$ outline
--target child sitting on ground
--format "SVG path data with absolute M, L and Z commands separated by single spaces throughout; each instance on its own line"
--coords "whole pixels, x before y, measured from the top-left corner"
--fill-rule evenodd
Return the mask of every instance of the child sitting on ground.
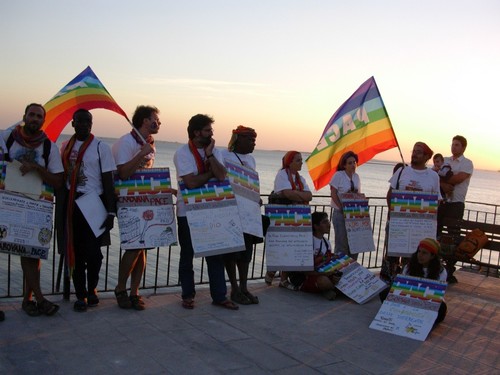
M 290 282 L 299 290 L 311 293 L 321 293 L 327 300 L 334 300 L 336 296 L 335 286 L 341 278 L 338 272 L 317 272 L 319 268 L 331 261 L 334 256 L 332 253 L 331 243 L 323 236 L 330 232 L 330 222 L 326 212 L 314 212 L 311 216 L 312 220 L 313 234 L 313 247 L 314 265 L 315 271 L 305 272 L 291 272 L 289 275 Z

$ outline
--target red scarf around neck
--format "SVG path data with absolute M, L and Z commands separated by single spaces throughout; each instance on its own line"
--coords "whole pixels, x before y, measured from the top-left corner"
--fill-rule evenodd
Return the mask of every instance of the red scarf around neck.
M 188 144 L 189 148 L 195 159 L 197 167 L 198 173 L 199 174 L 205 173 L 208 169 L 206 164 L 206 160 L 204 161 L 199 152 L 198 149 L 192 140 L 189 140 Z
M 295 182 L 293 176 L 293 175 L 289 168 L 286 168 L 286 172 L 288 176 L 289 181 L 293 190 L 303 191 L 304 189 L 303 183 L 302 182 L 300 178 L 300 176 L 298 172 L 295 173 Z
M 12 131 L 12 135 L 15 141 L 20 145 L 26 148 L 32 149 L 36 149 L 38 147 L 44 142 L 47 137 L 45 133 L 41 131 L 37 134 L 33 136 L 28 136 L 21 125 L 17 125 Z
M 69 272 L 71 277 L 75 264 L 74 244 L 73 237 L 74 230 L 73 225 L 73 216 L 76 191 L 79 173 L 83 158 L 84 155 L 88 147 L 92 142 L 94 138 L 94 134 L 91 134 L 82 144 L 79 149 L 77 158 L 70 175 L 68 173 L 70 169 L 70 156 L 76 141 L 76 135 L 73 135 L 67 144 L 65 149 L 63 151 L 62 158 L 64 169 L 65 181 L 69 180 L 70 184 L 68 196 L 66 222 L 66 259 Z

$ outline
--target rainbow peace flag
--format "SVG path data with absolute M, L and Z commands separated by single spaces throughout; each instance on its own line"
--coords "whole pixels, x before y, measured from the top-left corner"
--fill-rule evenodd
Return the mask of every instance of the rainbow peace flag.
M 309 172 L 315 187 L 317 191 L 327 185 L 336 171 L 338 162 L 343 154 L 348 151 L 354 151 L 358 156 L 360 165 L 368 161 L 379 153 L 398 146 L 397 140 L 374 78 L 373 76 L 358 88 L 346 102 L 336 111 L 327 124 L 315 149 L 306 160 Z
M 66 125 L 71 121 L 73 113 L 78 109 L 82 108 L 89 110 L 97 108 L 107 109 L 115 112 L 123 116 L 130 122 L 126 114 L 113 98 L 89 66 L 65 86 L 50 100 L 44 106 L 46 113 L 45 123 L 42 128 L 50 139 L 55 142 Z

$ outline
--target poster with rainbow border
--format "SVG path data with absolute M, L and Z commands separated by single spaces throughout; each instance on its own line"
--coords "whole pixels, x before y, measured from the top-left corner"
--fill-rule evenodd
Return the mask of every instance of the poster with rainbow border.
M 353 193 L 339 195 L 342 204 L 349 247 L 351 254 L 357 254 L 363 252 L 370 252 L 375 250 L 375 243 L 374 245 L 369 209 L 369 203 L 364 194 Z
M 225 160 L 225 164 L 229 180 L 234 191 L 243 232 L 249 234 L 262 238 L 263 234 L 260 201 L 260 185 L 258 172 L 246 166 L 233 162 L 229 160 Z
M 437 224 L 438 193 L 417 191 L 413 191 L 393 190 L 390 199 L 390 219 L 388 237 L 388 255 L 395 256 L 410 257 L 416 250 L 420 241 L 424 238 L 436 238 Z
M 342 272 L 342 276 L 336 287 L 347 296 L 360 304 L 366 303 L 388 286 L 377 276 L 364 267 L 352 258 L 347 255 L 343 255 L 337 258 L 334 258 L 327 264 L 318 269 L 319 272 L 333 272 L 337 271 Z
M 437 317 L 441 302 L 443 302 L 446 289 L 447 283 L 423 278 L 402 275 L 398 275 L 391 286 L 390 292 L 370 325 L 370 328 L 421 341 L 425 340 L 432 328 Z
M 139 169 L 126 180 L 115 177 L 115 192 L 118 196 L 117 201 L 117 214 L 120 236 L 120 245 L 122 249 L 129 250 L 170 246 L 177 243 L 177 232 L 169 168 L 153 168 L 149 169 Z
M 266 263 L 268 271 L 275 271 L 279 270 L 288 271 L 310 271 L 314 270 L 312 229 L 311 218 L 311 207 L 307 205 L 265 205 L 265 215 L 269 217 L 270 221 L 270 225 L 266 234 L 265 242 L 266 254 Z
M 236 199 L 230 181 L 226 178 L 223 182 L 216 179 L 212 179 L 202 186 L 198 188 L 188 189 L 183 181 L 179 181 L 179 189 L 182 195 L 183 202 L 186 206 L 186 216 L 189 224 L 189 228 L 195 257 L 202 257 L 241 251 L 245 249 L 242 226 L 240 220 Z

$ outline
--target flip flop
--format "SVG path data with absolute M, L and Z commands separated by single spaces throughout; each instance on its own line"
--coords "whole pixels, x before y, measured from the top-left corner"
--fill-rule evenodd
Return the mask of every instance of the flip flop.
M 225 300 L 221 302 L 217 302 L 213 301 L 212 304 L 216 306 L 218 306 L 231 310 L 238 310 L 239 308 L 239 306 L 228 299 Z

